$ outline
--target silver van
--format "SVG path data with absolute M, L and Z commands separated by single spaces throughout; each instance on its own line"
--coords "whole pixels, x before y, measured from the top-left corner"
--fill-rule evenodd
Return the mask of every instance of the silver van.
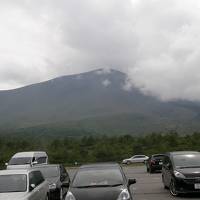
M 7 169 L 28 168 L 31 166 L 39 164 L 48 164 L 48 156 L 46 152 L 40 151 L 35 151 L 31 152 L 21 152 L 14 154 L 8 163 L 6 163 L 7 167 Z

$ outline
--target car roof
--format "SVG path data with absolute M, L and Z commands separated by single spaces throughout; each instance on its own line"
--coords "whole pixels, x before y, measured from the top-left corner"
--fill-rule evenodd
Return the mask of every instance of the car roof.
M 196 151 L 176 151 L 172 152 L 169 152 L 170 155 L 178 155 L 191 154 L 199 154 L 200 152 Z
M 39 164 L 32 166 L 33 169 L 42 168 L 55 167 L 59 167 L 62 165 L 58 164 Z
M 152 157 L 157 156 L 164 156 L 166 154 L 153 154 Z
M 117 163 L 97 163 L 93 164 L 83 165 L 79 168 L 82 169 L 98 168 L 105 168 L 109 167 L 114 168 L 118 168 L 121 166 Z
M 0 170 L 0 175 L 11 175 L 14 174 L 12 175 L 17 174 L 27 174 L 33 171 L 37 171 L 39 170 L 31 169 L 18 169 L 14 170 Z
M 47 157 L 47 156 L 46 152 L 40 151 L 30 151 L 28 152 L 19 152 L 13 155 L 13 158 L 20 157 L 27 157 L 42 156 Z

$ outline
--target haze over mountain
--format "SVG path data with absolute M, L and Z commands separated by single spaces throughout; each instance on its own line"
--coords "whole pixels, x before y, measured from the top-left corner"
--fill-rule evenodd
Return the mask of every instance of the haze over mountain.
M 4 91 L 0 91 L 0 128 L 3 130 L 27 130 L 31 129 L 42 130 L 41 127 L 55 130 L 55 128 L 74 128 L 89 132 L 107 134 L 111 133 L 122 134 L 138 134 L 154 132 L 175 130 L 181 133 L 189 133 L 200 130 L 200 126 L 199 122 L 200 116 L 200 107 L 198 103 L 182 101 L 163 102 L 153 97 L 142 94 L 138 89 L 134 88 L 127 90 L 125 86 L 127 79 L 126 74 L 115 70 L 106 70 L 101 69 L 81 74 L 60 77 L 55 79 L 17 89 Z

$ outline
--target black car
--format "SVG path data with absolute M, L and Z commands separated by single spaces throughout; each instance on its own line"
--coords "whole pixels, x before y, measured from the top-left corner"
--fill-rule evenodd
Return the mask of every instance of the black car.
M 49 185 L 50 195 L 49 193 L 50 200 L 62 200 L 64 199 L 69 187 L 70 181 L 69 176 L 66 170 L 63 165 L 57 164 L 47 164 L 43 165 L 38 165 L 33 167 L 39 169 L 42 173 L 45 179 L 48 181 Z
M 164 155 L 165 154 L 154 154 L 153 156 L 152 154 L 146 162 L 147 172 L 152 173 L 158 170 L 161 170 L 162 168 L 163 161 Z
M 200 152 L 185 151 L 182 151 L 178 152 L 172 152 L 168 153 L 164 156 L 162 172 L 162 177 L 163 183 L 165 188 L 169 188 L 170 192 L 173 196 L 176 196 L 182 193 L 200 193 Z
M 129 186 L 137 181 L 134 179 L 127 179 L 122 169 L 119 164 L 113 163 L 106 163 L 104 164 L 97 164 L 87 165 L 81 166 L 75 175 L 73 180 L 71 183 L 65 200 L 121 200 L 132 200 L 131 191 L 130 193 Z

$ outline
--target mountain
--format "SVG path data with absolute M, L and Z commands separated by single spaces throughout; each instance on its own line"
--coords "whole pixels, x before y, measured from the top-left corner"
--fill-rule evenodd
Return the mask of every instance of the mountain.
M 175 130 L 182 133 L 187 133 L 200 130 L 200 107 L 199 103 L 183 101 L 163 102 L 153 97 L 142 94 L 136 87 L 129 91 L 125 90 L 124 87 L 127 79 L 127 75 L 119 71 L 113 70 L 108 71 L 100 69 L 85 73 L 74 75 L 58 77 L 52 80 L 12 90 L 0 91 L 0 128 L 2 132 L 17 130 L 17 132 L 34 132 L 34 134 L 39 134 L 43 133 L 47 130 L 53 134 L 58 130 L 62 130 L 61 133 L 70 132 L 74 132 L 74 130 L 99 134 L 99 133 L 106 134 L 112 133 L 117 134 L 141 134 L 154 132 Z

